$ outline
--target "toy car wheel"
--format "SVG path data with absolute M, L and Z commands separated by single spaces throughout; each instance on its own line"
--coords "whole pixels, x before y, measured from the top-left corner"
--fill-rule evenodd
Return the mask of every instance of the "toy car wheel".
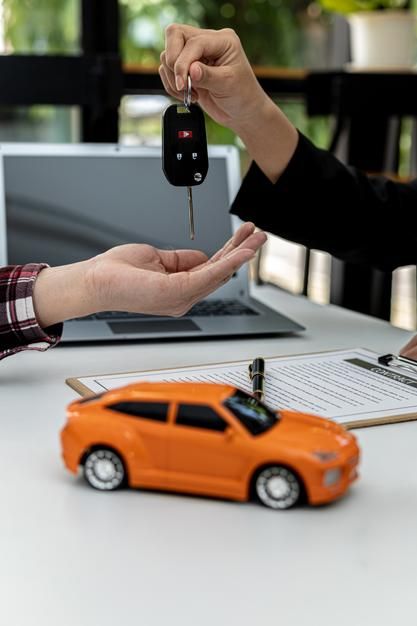
M 299 501 L 302 491 L 300 482 L 296 475 L 286 467 L 278 466 L 270 466 L 260 471 L 256 478 L 254 486 L 256 495 L 262 504 L 270 508 L 284 510 L 292 507 Z
M 84 466 L 84 476 L 89 485 L 96 489 L 108 491 L 117 489 L 123 485 L 126 475 L 124 465 L 122 460 L 113 450 L 102 448 L 89 452 L 85 459 Z

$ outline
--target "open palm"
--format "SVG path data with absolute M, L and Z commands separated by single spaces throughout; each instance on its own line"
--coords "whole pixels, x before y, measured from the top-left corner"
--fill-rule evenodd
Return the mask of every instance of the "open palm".
M 253 223 L 245 223 L 236 233 L 210 260 L 203 252 L 192 250 L 160 250 L 145 244 L 127 244 L 112 249 L 96 257 L 90 271 L 89 279 L 91 288 L 96 295 L 97 310 L 111 309 L 160 315 L 180 316 L 190 309 L 196 302 L 204 298 L 227 281 L 244 263 L 251 259 L 266 240 L 266 235 L 261 232 L 256 232 Z

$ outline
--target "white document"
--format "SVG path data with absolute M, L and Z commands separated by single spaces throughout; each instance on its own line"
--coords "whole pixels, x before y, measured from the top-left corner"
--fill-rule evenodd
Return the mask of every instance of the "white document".
M 265 359 L 265 403 L 276 409 L 285 408 L 322 416 L 353 427 L 375 422 L 380 423 L 417 418 L 417 364 L 415 374 L 398 366 L 379 366 L 376 353 L 362 349 L 355 349 Z M 234 362 L 182 368 L 171 370 L 155 370 L 147 372 L 90 377 L 77 379 L 86 390 L 98 393 L 135 382 L 146 381 L 182 381 L 223 383 L 230 384 L 250 393 L 252 389 L 248 371 L 249 362 Z

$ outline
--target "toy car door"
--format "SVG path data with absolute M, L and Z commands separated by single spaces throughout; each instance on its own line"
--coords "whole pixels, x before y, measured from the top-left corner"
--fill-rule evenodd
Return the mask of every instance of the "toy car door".
M 107 406 L 112 410 L 120 413 L 126 418 L 124 432 L 126 442 L 125 446 L 129 449 L 127 461 L 129 469 L 130 484 L 137 486 L 165 487 L 167 478 L 168 417 L 169 403 L 165 402 L 126 401 Z
M 208 405 L 182 403 L 177 405 L 174 417 L 174 422 L 170 432 L 168 459 L 170 478 L 174 488 L 187 490 L 197 493 L 229 497 L 242 497 L 242 479 L 245 474 L 247 460 L 245 452 L 246 442 L 236 426 L 232 425 L 213 407 Z

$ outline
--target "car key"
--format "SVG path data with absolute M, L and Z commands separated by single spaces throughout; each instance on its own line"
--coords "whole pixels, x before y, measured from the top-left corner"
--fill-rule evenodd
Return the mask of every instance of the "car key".
M 192 186 L 203 184 L 209 168 L 205 122 L 203 112 L 199 106 L 191 103 L 191 79 L 188 75 L 186 90 L 184 90 L 184 104 L 172 104 L 164 111 L 162 129 L 163 133 L 162 144 L 163 171 L 168 181 L 175 186 L 187 186 L 187 193 L 190 230 L 190 238 L 194 240 L 194 223 Z

